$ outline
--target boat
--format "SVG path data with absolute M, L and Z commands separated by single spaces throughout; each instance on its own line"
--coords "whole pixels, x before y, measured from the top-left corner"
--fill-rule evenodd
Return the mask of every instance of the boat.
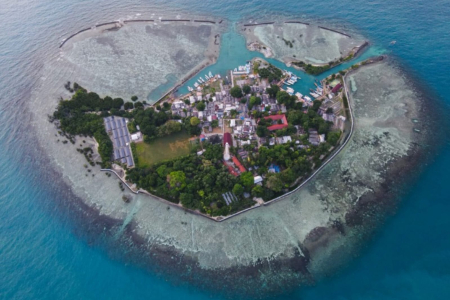
M 309 102 L 313 101 L 312 100 L 310 97 L 306 96 L 304 96 L 304 99 Z
M 196 82 L 194 84 L 195 89 L 196 88 L 200 85 Z
M 292 84 L 286 81 L 285 83 L 284 81 L 284 84 L 290 86 L 288 85 L 292 85 Z
M 213 75 L 211 71 L 210 71 L 208 75 L 210 76 L 208 77 L 211 77 L 212 79 Z
M 295 81 L 291 80 L 286 81 L 291 84 L 295 84 Z
M 194 90 L 189 86 L 187 87 L 190 92 L 192 92 Z
M 220 79 L 221 77 L 218 73 L 217 77 Z
M 396 41 L 392 41 L 391 40 L 390 45 L 395 45 L 396 43 Z
M 314 97 L 315 98 L 317 98 L 321 96 L 315 93 L 311 92 L 310 95 Z
M 300 93 L 298 92 L 294 94 L 296 95 L 294 96 L 296 96 L 300 99 L 304 96 Z

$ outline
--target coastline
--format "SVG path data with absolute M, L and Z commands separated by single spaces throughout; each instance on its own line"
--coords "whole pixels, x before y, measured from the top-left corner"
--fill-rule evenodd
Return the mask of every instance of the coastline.
M 340 230 L 333 226 L 336 216 L 343 213 L 326 212 L 314 224 L 302 223 L 307 218 L 315 218 L 315 212 L 326 208 L 319 203 L 325 201 L 317 195 L 311 200 L 304 198 L 306 194 L 317 189 L 317 185 L 327 183 L 326 174 L 338 166 L 343 157 L 327 166 L 307 188 L 289 197 L 290 201 L 281 201 L 271 206 L 271 210 L 255 210 L 248 215 L 238 217 L 228 222 L 217 225 L 206 224 L 199 221 L 196 216 L 187 216 L 182 213 L 166 209 L 166 205 L 154 204 L 137 197 L 132 200 L 133 204 L 127 207 L 121 206 L 120 194 L 115 180 L 112 184 L 110 179 L 92 182 L 82 181 L 76 174 L 79 170 L 74 160 L 67 162 L 74 170 L 64 169 L 62 160 L 68 153 L 60 153 L 51 157 L 53 165 L 58 169 L 73 190 L 87 206 L 97 211 L 99 216 L 123 221 L 123 226 L 127 233 L 132 233 L 141 243 L 142 248 L 154 261 L 159 260 L 161 269 L 180 270 L 179 276 L 186 280 L 201 280 L 189 277 L 187 268 L 193 265 L 195 272 L 206 274 L 219 285 L 224 276 L 230 275 L 227 279 L 232 283 L 243 276 L 249 280 L 258 280 L 257 276 L 262 269 L 275 276 L 270 278 L 272 288 L 277 291 L 282 288 L 275 282 L 286 273 L 285 281 L 278 281 L 292 287 L 303 279 L 299 277 L 314 278 L 318 275 L 316 263 L 323 249 L 330 249 L 339 242 L 331 238 L 342 237 Z M 53 79 L 59 79 L 55 74 L 47 83 L 51 88 L 54 96 L 61 94 L 61 86 L 54 87 Z M 37 118 L 43 118 L 39 113 L 45 109 L 33 111 Z M 355 211 L 355 215 L 364 215 L 365 210 Z M 325 231 L 314 229 L 319 227 L 332 228 Z M 305 269 L 309 271 L 298 275 L 296 271 Z M 237 289 L 231 283 L 223 288 Z M 209 249 L 215 244 L 222 248 L 221 252 L 216 248 Z M 46 137 L 53 137 L 54 131 L 50 130 Z M 346 238 L 354 237 L 351 232 L 347 231 Z M 115 198 L 107 198 L 116 193 L 120 195 Z M 64 76 L 74 74 L 65 70 Z M 283 269 L 284 273 L 276 274 L 278 269 Z M 206 287 L 204 283 L 197 281 L 196 284 Z M 92 193 L 93 188 L 99 189 L 98 193 Z M 306 203 L 317 206 L 300 206 Z M 219 262 L 210 261 L 214 256 Z M 159 231 L 161 226 L 165 226 L 163 231 Z M 190 241 L 180 241 L 188 237 Z M 266 290 L 252 292 L 264 293 Z M 180 228 L 175 231 L 171 227 Z M 101 195 L 109 190 L 112 192 Z M 149 222 L 157 224 L 143 224 Z M 180 274 L 184 270 L 187 274 Z M 361 227 L 356 226 L 355 231 Z M 45 99 L 57 99 L 51 97 Z M 65 149 L 69 146 L 57 149 Z

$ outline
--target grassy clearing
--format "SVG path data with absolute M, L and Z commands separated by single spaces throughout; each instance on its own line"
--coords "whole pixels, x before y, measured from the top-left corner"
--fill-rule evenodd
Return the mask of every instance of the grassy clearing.
M 136 144 L 136 151 L 138 158 L 138 166 L 141 168 L 149 167 L 151 165 L 158 162 L 175 158 L 181 156 L 189 154 L 191 149 L 189 141 L 189 135 L 184 132 L 180 132 L 166 137 L 158 138 L 150 143 L 145 143 L 145 142 Z

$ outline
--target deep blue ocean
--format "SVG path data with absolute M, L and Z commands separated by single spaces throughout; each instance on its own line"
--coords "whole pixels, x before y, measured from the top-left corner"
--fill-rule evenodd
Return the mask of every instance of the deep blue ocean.
M 0 273 L 0 299 L 221 299 L 221 295 L 171 280 L 141 267 L 127 258 L 127 247 L 118 249 L 109 247 L 111 237 L 98 228 L 98 222 L 91 221 L 84 215 L 82 207 L 72 202 L 73 196 L 52 171 L 47 168 L 47 158 L 37 146 L 30 122 L 30 113 L 25 108 L 31 92 L 39 78 L 42 64 L 48 56 L 57 54 L 59 42 L 70 33 L 102 21 L 109 21 L 144 12 L 183 14 L 191 13 L 211 15 L 235 21 L 243 21 L 247 17 L 277 14 L 341 24 L 358 30 L 373 42 L 373 49 L 387 49 L 405 69 L 422 82 L 427 94 L 448 115 L 450 103 L 449 83 L 450 77 L 450 4 L 448 0 L 421 1 L 392 0 L 290 1 L 265 1 L 135 0 L 110 1 L 66 0 L 0 0 Z M 281 295 L 278 299 L 450 299 L 450 149 L 448 141 L 443 136 L 443 146 L 410 186 L 405 187 L 401 203 L 395 213 L 389 217 L 347 267 L 311 286 Z M 398 41 L 394 47 L 387 46 L 392 39 Z

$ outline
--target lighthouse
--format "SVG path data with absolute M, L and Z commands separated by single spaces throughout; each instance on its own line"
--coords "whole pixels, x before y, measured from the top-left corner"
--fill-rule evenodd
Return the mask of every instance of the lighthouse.
M 230 133 L 225 133 L 223 138 L 223 142 L 224 148 L 225 148 L 223 157 L 225 161 L 229 161 L 231 159 L 230 150 L 229 152 L 229 147 L 230 147 L 232 142 L 232 138 Z

